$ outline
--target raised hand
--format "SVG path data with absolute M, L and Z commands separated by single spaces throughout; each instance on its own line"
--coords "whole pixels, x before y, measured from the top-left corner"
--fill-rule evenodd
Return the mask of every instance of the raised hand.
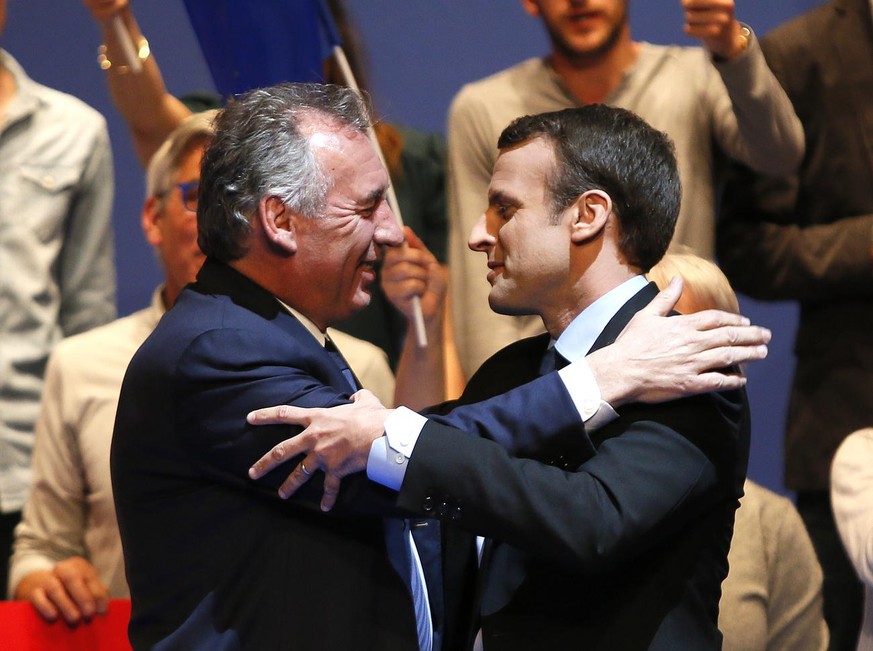
M 442 317 L 447 289 L 447 272 L 418 236 L 408 227 L 403 227 L 407 246 L 387 248 L 383 259 L 381 279 L 383 290 L 386 296 L 408 319 L 412 320 L 412 299 L 417 296 L 421 299 L 422 312 L 426 321 Z
M 743 51 L 748 44 L 748 34 L 736 19 L 735 14 L 735 0 L 682 0 L 682 5 L 685 11 L 685 25 L 684 29 L 687 34 L 700 40 L 703 46 L 714 55 L 727 60 L 733 59 Z

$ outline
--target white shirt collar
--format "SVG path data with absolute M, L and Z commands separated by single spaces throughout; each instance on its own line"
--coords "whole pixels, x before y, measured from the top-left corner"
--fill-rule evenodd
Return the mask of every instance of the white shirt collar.
M 563 332 L 555 343 L 556 350 L 566 359 L 571 362 L 582 358 L 587 355 L 597 338 L 609 322 L 627 301 L 647 285 L 648 281 L 644 276 L 640 275 L 626 281 L 600 297 L 578 315 Z

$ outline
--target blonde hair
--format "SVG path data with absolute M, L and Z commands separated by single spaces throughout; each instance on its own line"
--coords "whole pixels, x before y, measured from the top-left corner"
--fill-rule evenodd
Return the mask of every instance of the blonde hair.
M 180 123 L 162 144 L 150 160 L 146 172 L 146 197 L 162 195 L 172 188 L 172 184 L 184 156 L 192 147 L 211 140 L 215 132 L 213 124 L 217 111 L 213 109 L 193 114 Z
M 648 278 L 663 289 L 674 276 L 679 275 L 684 281 L 683 300 L 693 305 L 691 312 L 709 309 L 717 309 L 738 314 L 739 306 L 737 298 L 726 277 L 716 264 L 687 251 L 667 253 L 647 274 Z

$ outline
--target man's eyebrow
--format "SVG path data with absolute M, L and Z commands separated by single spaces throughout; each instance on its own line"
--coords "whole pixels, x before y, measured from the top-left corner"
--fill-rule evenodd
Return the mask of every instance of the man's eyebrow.
M 364 197 L 358 202 L 360 205 L 369 206 L 377 203 L 386 195 L 387 191 L 387 187 L 384 187 L 375 189 L 368 194 Z
M 494 205 L 498 204 L 515 206 L 518 205 L 518 201 L 513 197 L 505 192 L 500 190 L 489 190 L 488 195 L 488 199 L 489 205 Z

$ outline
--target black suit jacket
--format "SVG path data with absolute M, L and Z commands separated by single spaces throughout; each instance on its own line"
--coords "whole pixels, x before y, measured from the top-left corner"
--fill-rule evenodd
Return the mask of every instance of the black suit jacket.
M 727 572 L 727 554 L 746 467 L 748 451 L 748 414 L 744 393 L 727 391 L 656 405 L 633 404 L 619 409 L 619 419 L 588 436 L 581 428 L 548 451 L 541 464 L 534 458 L 516 458 L 488 441 L 458 435 L 433 421 L 426 426 L 411 458 L 400 496 L 401 506 L 432 514 L 434 504 L 445 504 L 446 517 L 460 527 L 496 539 L 482 572 L 481 622 L 486 650 L 569 649 L 719 649 L 722 641 L 716 622 L 721 582 Z M 462 400 L 477 400 L 488 394 L 492 385 L 503 389 L 509 378 L 524 380 L 535 374 L 548 339 L 541 336 L 507 347 L 481 367 Z M 657 290 L 650 284 L 622 308 L 600 336 L 594 348 L 611 343 L 634 313 L 651 300 Z M 538 413 L 544 421 L 557 415 L 556 408 Z
M 349 388 L 340 369 L 298 320 L 280 308 L 274 297 L 229 267 L 207 259 L 194 286 L 187 287 L 131 361 L 122 387 L 111 451 L 112 482 L 132 599 L 131 640 L 135 649 L 259 649 L 404 651 L 418 648 L 413 609 L 405 584 L 393 569 L 386 550 L 383 517 L 405 514 L 395 506 L 396 494 L 370 483 L 362 475 L 346 478 L 335 511 L 323 515 L 317 507 L 321 492 L 320 473 L 294 500 L 281 501 L 275 492 L 289 468 L 280 468 L 260 482 L 249 481 L 246 469 L 267 450 L 296 431 L 288 427 L 250 427 L 244 420 L 249 410 L 285 402 L 303 406 L 329 406 L 347 402 Z M 509 424 L 531 420 L 519 438 L 522 446 L 545 436 L 544 430 L 513 401 L 501 400 L 463 410 L 447 423 L 492 430 L 504 441 L 513 437 Z M 559 399 L 564 387 L 555 376 L 534 382 L 524 403 Z M 442 598 L 432 595 L 436 627 L 441 627 Z M 548 426 L 571 429 L 574 418 Z

